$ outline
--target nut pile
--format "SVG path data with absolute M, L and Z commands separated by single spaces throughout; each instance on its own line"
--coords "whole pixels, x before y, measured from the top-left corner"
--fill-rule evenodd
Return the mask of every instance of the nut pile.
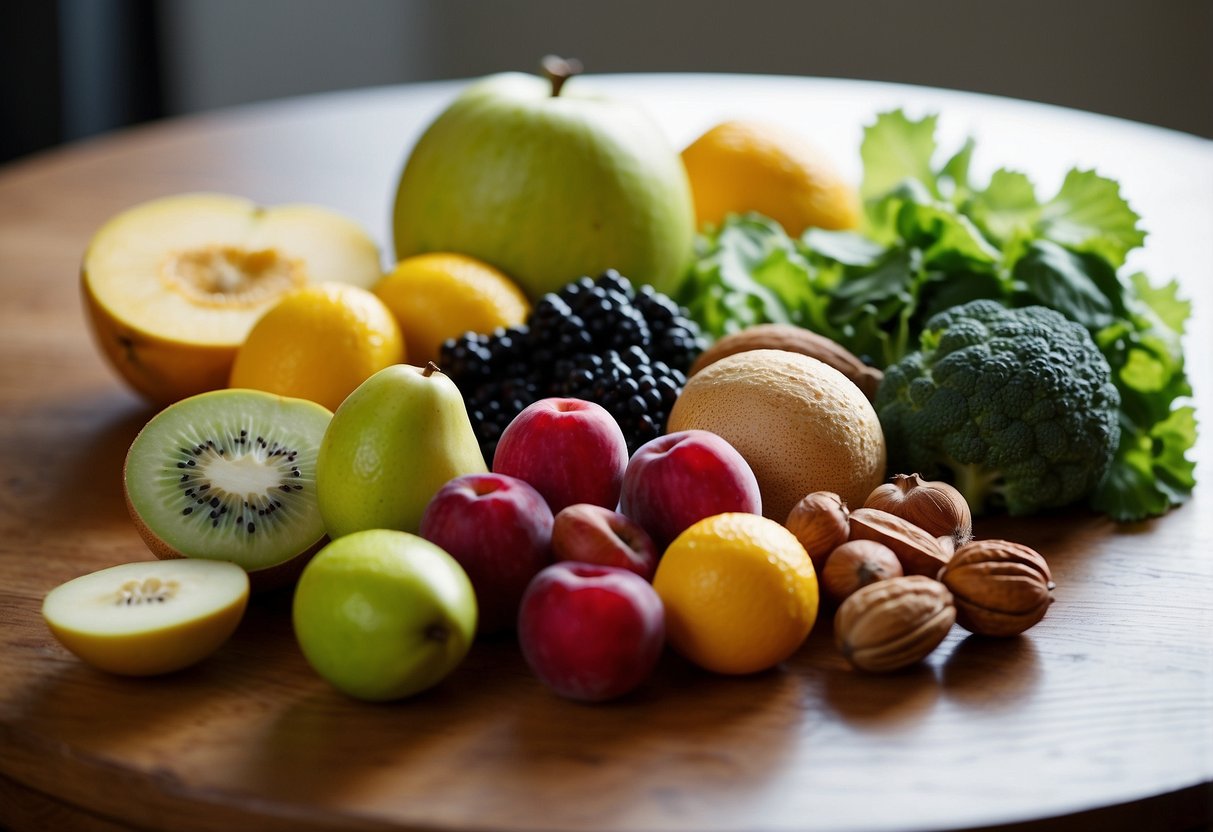
M 899 475 L 874 490 L 862 507 L 851 512 L 837 495 L 827 492 L 810 493 L 794 507 L 785 523 L 811 554 L 826 598 L 838 605 L 834 623 L 836 645 L 852 665 L 865 671 L 884 672 L 905 668 L 927 657 L 943 640 L 955 622 L 977 635 L 996 637 L 1018 636 L 1042 619 L 1052 601 L 1053 580 L 1044 557 L 1025 545 L 1005 540 L 973 540 L 970 509 L 958 491 L 946 483 L 922 480 L 917 474 Z

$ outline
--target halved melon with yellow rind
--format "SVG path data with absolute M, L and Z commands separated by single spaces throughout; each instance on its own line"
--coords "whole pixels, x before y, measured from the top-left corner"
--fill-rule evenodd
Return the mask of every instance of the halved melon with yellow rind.
M 83 259 L 82 284 L 89 318 L 104 353 L 134 388 L 155 401 L 166 403 L 200 392 L 225 386 L 234 356 L 255 321 L 286 293 L 305 284 L 329 281 L 369 288 L 382 277 L 380 255 L 375 243 L 357 223 L 324 208 L 307 205 L 259 206 L 245 198 L 216 194 L 186 194 L 145 202 L 114 217 L 96 233 Z

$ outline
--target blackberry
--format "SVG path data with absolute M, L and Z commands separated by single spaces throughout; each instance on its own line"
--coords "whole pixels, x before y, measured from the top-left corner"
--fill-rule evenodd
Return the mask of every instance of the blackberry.
M 555 396 L 580 398 L 602 405 L 621 425 L 630 453 L 662 432 L 671 408 L 686 380 L 686 371 L 704 345 L 696 324 L 669 298 L 646 285 L 636 289 L 627 278 L 612 269 L 595 278 L 583 277 L 539 299 L 525 325 L 497 331 L 490 336 L 469 333 L 446 342 L 441 353 L 442 368 L 459 385 L 485 460 L 490 464 L 502 431 L 523 408 L 541 398 Z
M 706 348 L 706 342 L 701 335 L 698 325 L 671 299 L 644 285 L 636 294 L 635 305 L 644 315 L 652 333 L 653 342 L 649 351 L 654 356 L 685 373 L 698 355 Z
M 634 307 L 628 294 L 609 285 L 596 284 L 589 288 L 581 290 L 572 296 L 569 305 L 573 314 L 569 317 L 579 320 L 591 340 L 587 346 L 597 353 L 610 348 L 619 351 L 634 345 L 643 349 L 648 347 L 652 341 L 652 335 L 645 317 Z
M 670 366 L 684 373 L 688 371 L 697 357 L 706 347 L 706 343 L 694 322 L 687 319 L 682 319 L 666 330 L 656 339 L 650 350 L 653 356 L 662 360 Z
M 579 295 L 592 289 L 595 285 L 595 281 L 588 276 L 584 276 L 566 285 L 557 295 L 570 305 L 574 305 Z
M 595 286 L 611 291 L 615 291 L 626 296 L 630 300 L 634 295 L 634 289 L 630 281 L 614 269 L 608 269 L 593 282 Z

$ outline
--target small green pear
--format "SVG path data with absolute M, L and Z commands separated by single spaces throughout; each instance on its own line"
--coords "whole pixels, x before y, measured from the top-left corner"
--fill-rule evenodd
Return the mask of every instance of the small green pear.
M 464 474 L 485 473 L 487 469 L 460 394 L 455 384 L 432 363 L 423 368 L 407 365 L 393 365 L 374 374 L 348 396 L 335 413 L 321 443 L 316 464 L 316 486 L 319 509 L 327 531 L 332 539 L 365 529 L 394 529 L 417 534 L 424 510 L 435 493 L 450 479 Z

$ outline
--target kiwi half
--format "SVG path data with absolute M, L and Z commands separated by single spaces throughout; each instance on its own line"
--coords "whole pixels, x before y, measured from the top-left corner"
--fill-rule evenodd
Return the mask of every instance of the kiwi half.
M 153 675 L 175 671 L 196 663 L 218 649 L 237 628 L 246 607 L 250 583 L 247 574 L 234 564 L 208 560 L 178 560 L 128 563 L 78 577 L 49 591 L 41 608 L 45 622 L 57 640 L 84 661 L 100 669 L 123 675 Z
M 324 540 L 325 530 L 316 500 L 315 465 L 318 448 L 333 414 L 316 403 L 245 389 L 229 389 L 204 393 L 176 402 L 151 419 L 131 444 L 123 471 L 127 506 L 145 543 L 158 558 L 200 558 L 233 562 L 249 572 L 256 590 L 289 583 Z

